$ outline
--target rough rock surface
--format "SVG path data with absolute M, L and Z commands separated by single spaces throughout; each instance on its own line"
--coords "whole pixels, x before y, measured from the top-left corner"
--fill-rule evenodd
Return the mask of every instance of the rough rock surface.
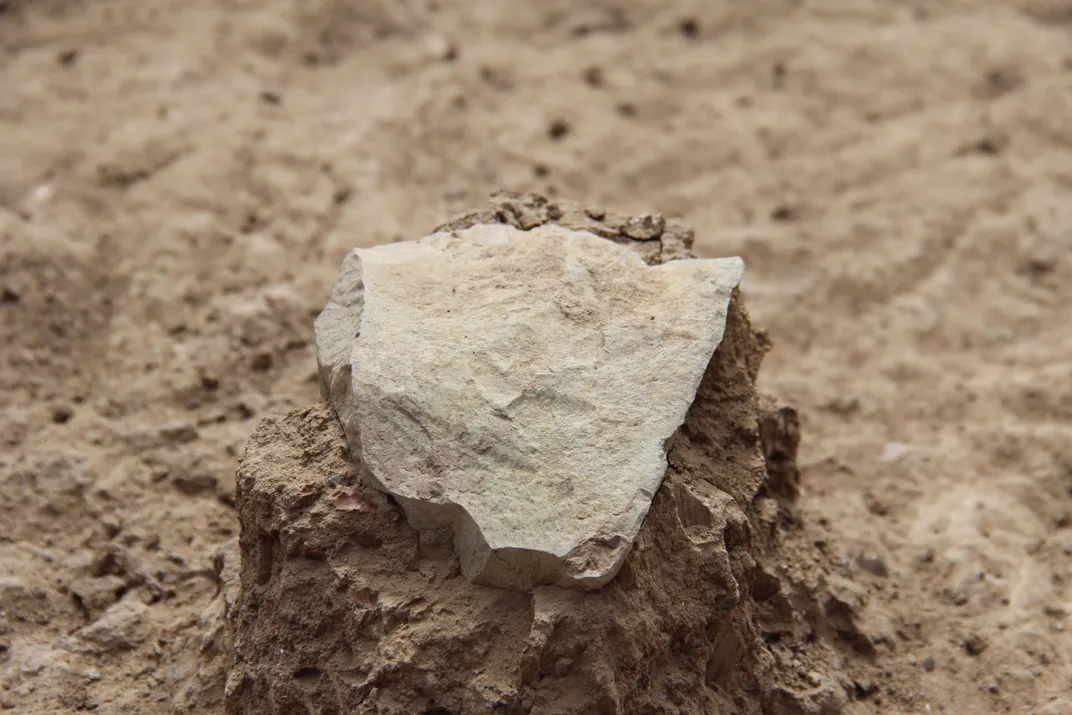
M 414 528 L 452 527 L 463 576 L 488 586 L 527 589 L 541 583 L 599 588 L 616 575 L 666 472 L 666 443 L 682 423 L 725 327 L 726 311 L 744 268 L 740 259 L 691 259 L 650 266 L 628 248 L 588 233 L 550 224 L 526 231 L 504 224 L 481 225 L 437 233 L 422 240 L 354 250 L 346 258 L 331 301 L 317 321 L 318 354 L 323 384 L 365 469 L 364 481 L 397 497 Z M 661 235 L 664 220 L 646 215 L 644 240 Z
M 219 708 L 222 704 L 227 676 L 233 661 L 233 629 L 227 618 L 234 614 L 240 591 L 240 553 L 237 539 L 232 539 L 218 547 L 213 554 L 213 563 L 218 591 L 199 616 L 197 634 L 187 648 L 181 650 L 183 657 L 177 660 L 166 675 L 166 681 L 172 685 L 171 709 L 175 713 L 205 713 Z
M 395 499 L 365 485 L 334 411 L 328 403 L 265 419 L 250 438 L 237 481 L 236 501 L 241 523 L 241 592 L 227 618 L 234 628 L 235 660 L 227 681 L 226 700 L 230 713 L 595 713 L 836 713 L 853 688 L 812 660 L 814 676 L 804 688 L 783 677 L 774 653 L 763 643 L 759 615 L 766 610 L 782 620 L 781 631 L 808 630 L 774 577 L 756 561 L 777 544 L 785 481 L 795 479 L 796 420 L 793 412 L 773 410 L 761 420 L 755 382 L 767 339 L 752 328 L 736 293 L 728 309 L 725 333 L 670 448 L 666 475 L 621 570 L 605 587 L 589 591 L 544 585 L 527 592 L 486 587 L 463 578 L 449 528 L 414 530 Z M 542 205 L 519 200 L 514 218 Z

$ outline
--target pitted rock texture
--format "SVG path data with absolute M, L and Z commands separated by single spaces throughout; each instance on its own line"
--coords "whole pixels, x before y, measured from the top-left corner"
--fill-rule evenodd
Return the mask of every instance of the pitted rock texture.
M 526 231 L 504 224 L 479 224 L 410 242 L 352 251 L 344 262 L 332 299 L 317 321 L 318 355 L 324 387 L 364 468 L 363 481 L 398 498 L 411 525 L 420 529 L 451 527 L 465 578 L 491 586 L 526 589 L 542 583 L 600 588 L 617 574 L 666 471 L 666 444 L 684 420 L 706 368 L 723 335 L 728 305 L 744 269 L 740 259 L 677 260 L 649 267 L 634 250 L 585 232 L 549 224 Z M 633 224 L 646 226 L 642 241 L 660 238 L 665 220 L 649 215 L 624 226 L 629 236 L 639 235 Z

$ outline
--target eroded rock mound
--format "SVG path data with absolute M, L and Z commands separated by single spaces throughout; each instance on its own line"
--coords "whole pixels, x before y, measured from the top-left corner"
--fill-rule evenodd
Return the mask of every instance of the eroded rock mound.
M 235 659 L 227 681 L 226 700 L 230 713 L 405 713 L 576 713 L 834 713 L 845 700 L 844 690 L 834 680 L 804 692 L 781 680 L 776 659 L 762 641 L 757 613 L 775 607 L 791 629 L 797 617 L 779 591 L 779 579 L 757 564 L 757 556 L 776 548 L 787 488 L 769 484 L 768 469 L 790 479 L 797 435 L 780 433 L 794 421 L 761 415 L 755 382 L 767 340 L 752 327 L 736 291 L 726 309 L 725 330 L 668 449 L 665 476 L 616 576 L 593 591 L 544 584 L 527 591 L 487 587 L 464 578 L 451 527 L 413 528 L 396 498 L 361 481 L 366 470 L 329 402 L 264 420 L 250 438 L 237 480 L 236 502 L 241 522 L 241 592 L 227 617 L 234 629 Z M 604 228 L 591 232 L 635 249 L 651 265 L 687 256 L 688 234 L 654 218 L 622 219 L 529 197 L 504 196 L 485 211 L 452 221 L 448 231 L 494 221 L 527 231 L 549 222 L 574 227 L 595 222 Z M 637 379 L 661 380 L 660 367 L 650 365 Z M 776 465 L 767 464 L 764 451 L 779 458 Z
M 527 231 L 498 223 L 433 234 L 424 240 L 355 250 L 346 258 L 331 301 L 317 321 L 317 344 L 323 384 L 348 434 L 351 451 L 364 467 L 362 481 L 397 497 L 412 527 L 452 527 L 463 574 L 471 580 L 496 587 L 528 589 L 541 583 L 597 588 L 613 578 L 627 554 L 666 470 L 666 443 L 682 423 L 725 326 L 727 308 L 744 268 L 740 259 L 681 260 L 650 267 L 632 250 L 588 233 L 550 224 Z

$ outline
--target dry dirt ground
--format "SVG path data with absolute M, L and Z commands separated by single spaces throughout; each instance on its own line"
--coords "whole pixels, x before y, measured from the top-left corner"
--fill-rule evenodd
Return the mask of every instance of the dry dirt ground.
M 31 713 L 170 713 L 176 669 L 215 590 L 212 549 L 237 533 L 232 503 L 235 465 L 258 418 L 310 403 L 318 396 L 310 328 L 348 247 L 415 237 L 502 187 L 679 216 L 697 229 L 700 254 L 744 256 L 748 307 L 776 344 L 762 371 L 763 388 L 800 408 L 804 422 L 801 545 L 818 544 L 852 581 L 860 622 L 875 650 L 854 660 L 855 713 L 1071 713 L 1072 709 L 1072 122 L 1072 0 L 857 0 L 441 2 L 434 0 L 0 0 L 0 707 Z

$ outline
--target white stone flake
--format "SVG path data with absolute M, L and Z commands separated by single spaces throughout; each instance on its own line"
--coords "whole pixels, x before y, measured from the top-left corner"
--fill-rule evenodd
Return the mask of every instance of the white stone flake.
M 723 336 L 730 299 L 744 271 L 741 259 L 687 259 L 649 267 L 630 249 L 588 233 L 551 225 L 524 232 L 506 225 L 479 225 L 461 232 L 433 234 L 421 240 L 353 250 L 345 260 L 330 302 L 315 324 L 322 381 L 370 484 L 397 497 L 414 528 L 452 527 L 464 576 L 476 582 L 498 587 L 527 589 L 541 583 L 597 588 L 613 578 L 627 554 L 666 472 L 666 442 L 683 422 L 707 366 Z

